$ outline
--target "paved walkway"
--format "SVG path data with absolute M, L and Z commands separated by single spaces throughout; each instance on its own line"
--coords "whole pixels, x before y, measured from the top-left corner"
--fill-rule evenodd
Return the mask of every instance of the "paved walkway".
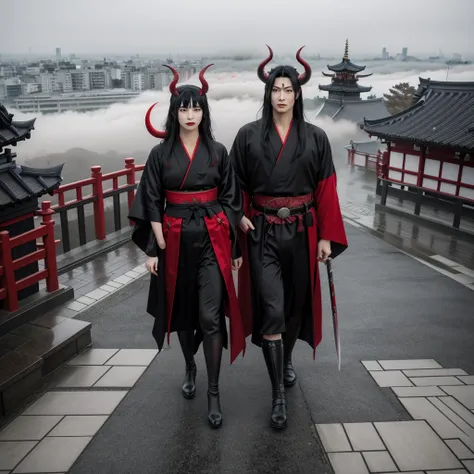
M 387 472 L 474 473 L 474 360 L 472 348 L 474 292 L 466 285 L 438 271 L 439 260 L 432 259 L 434 269 L 368 234 L 367 230 L 348 225 L 349 251 L 334 262 L 338 306 L 341 322 L 343 365 L 340 373 L 337 369 L 325 275 L 322 282 L 326 317 L 323 340 L 314 363 L 308 345 L 297 343 L 294 360 L 299 377 L 299 383 L 289 390 L 289 429 L 279 434 L 268 428 L 270 385 L 260 350 L 251 344 L 246 357 L 229 366 L 229 352 L 224 352 L 221 383 L 224 426 L 215 432 L 206 425 L 205 368 L 202 350 L 198 355 L 198 395 L 190 402 L 180 396 L 184 362 L 176 339 L 159 355 L 150 333 L 153 320 L 144 312 L 149 280 L 140 261 L 131 258 L 130 268 L 121 268 L 128 281 L 118 276 L 100 283 L 103 293 L 82 294 L 84 307 L 69 308 L 69 317 L 93 322 L 93 348 L 53 374 L 43 389 L 19 415 L 0 431 L 0 473 L 175 473 L 310 473 L 362 474 Z

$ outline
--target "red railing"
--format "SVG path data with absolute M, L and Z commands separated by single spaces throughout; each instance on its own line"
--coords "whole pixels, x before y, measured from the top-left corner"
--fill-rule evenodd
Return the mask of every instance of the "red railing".
M 15 311 L 19 309 L 18 292 L 42 280 L 46 279 L 46 288 L 49 293 L 59 289 L 54 231 L 54 222 L 52 218 L 53 211 L 49 201 L 41 202 L 41 209 L 34 214 L 44 217 L 41 223 L 38 227 L 12 238 L 7 231 L 0 231 L 0 278 L 2 282 L 0 289 L 0 300 L 5 300 L 5 310 L 10 311 Z M 42 244 L 38 244 L 39 249 L 20 258 L 13 259 L 11 249 L 38 239 L 42 239 Z M 44 269 L 36 272 L 26 277 L 16 281 L 14 272 L 20 268 L 44 259 Z
M 69 230 L 67 211 L 77 208 L 79 228 L 79 244 L 83 246 L 86 242 L 84 205 L 93 203 L 94 238 L 103 241 L 106 237 L 105 199 L 114 198 L 114 208 L 115 230 L 119 230 L 121 226 L 120 215 L 120 195 L 127 192 L 127 201 L 129 209 L 133 201 L 137 182 L 137 172 L 143 171 L 145 165 L 136 165 L 134 158 L 125 158 L 125 168 L 111 173 L 103 174 L 100 166 L 92 166 L 91 171 L 91 177 L 61 186 L 53 193 L 59 198 L 57 203 L 51 208 L 60 215 L 63 247 L 63 252 L 70 251 Z M 75 199 L 66 202 L 65 194 L 75 190 Z M 92 186 L 92 193 L 85 195 L 84 189 Z M 111 182 L 111 187 L 105 188 L 103 184 Z M 120 178 L 125 178 L 125 183 L 120 184 Z
M 379 163 L 382 157 L 382 153 L 380 151 L 376 154 L 360 151 L 354 149 L 348 149 L 348 164 L 352 166 L 359 166 L 367 169 L 374 170 L 378 170 Z M 356 162 L 356 156 L 360 156 L 363 157 L 363 163 Z

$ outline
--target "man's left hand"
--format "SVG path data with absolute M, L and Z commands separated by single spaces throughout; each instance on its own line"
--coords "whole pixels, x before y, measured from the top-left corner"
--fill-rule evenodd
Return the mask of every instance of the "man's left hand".
M 318 243 L 317 255 L 318 261 L 322 262 L 326 262 L 330 256 L 331 254 L 331 246 L 330 241 L 326 240 L 320 240 Z
M 232 261 L 232 270 L 239 270 L 243 262 L 243 258 L 241 257 L 238 258 Z

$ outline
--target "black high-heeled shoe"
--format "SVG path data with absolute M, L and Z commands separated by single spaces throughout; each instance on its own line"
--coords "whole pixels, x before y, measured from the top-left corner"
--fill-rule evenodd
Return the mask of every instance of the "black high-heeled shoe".
M 182 387 L 182 393 L 183 397 L 187 399 L 191 399 L 195 397 L 196 391 L 196 384 L 195 384 L 197 369 L 195 362 L 193 360 L 192 364 L 186 365 L 186 370 L 184 380 Z
M 220 405 L 219 390 L 217 385 L 208 384 L 210 385 L 207 393 L 208 399 L 208 423 L 211 428 L 219 428 L 222 424 L 223 419 Z

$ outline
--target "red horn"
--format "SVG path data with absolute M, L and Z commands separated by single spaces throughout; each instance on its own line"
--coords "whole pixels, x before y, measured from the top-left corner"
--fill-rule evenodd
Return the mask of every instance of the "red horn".
M 201 81 L 202 87 L 200 93 L 200 95 L 204 95 L 208 92 L 209 88 L 208 82 L 205 80 L 204 75 L 206 71 L 209 67 L 213 66 L 215 64 L 209 64 L 202 69 L 199 75 L 200 83 Z
M 273 56 L 273 52 L 271 48 L 267 45 L 266 45 L 269 50 L 269 54 L 268 58 L 263 61 L 258 67 L 257 73 L 259 78 L 262 82 L 266 83 L 269 75 L 264 69 L 265 66 L 272 60 Z
M 305 84 L 310 80 L 312 73 L 311 67 L 310 66 L 306 61 L 301 58 L 300 53 L 304 46 L 303 46 L 297 51 L 296 58 L 300 64 L 304 65 L 305 72 L 299 75 L 298 78 L 300 85 L 304 85 Z
M 172 67 L 168 65 L 164 64 L 163 65 L 163 66 L 168 68 L 169 69 L 173 72 L 174 77 L 172 81 L 169 86 L 169 89 L 172 95 L 178 96 L 179 94 L 176 88 L 176 86 L 179 80 L 179 73 Z
M 151 113 L 152 110 L 157 103 L 154 103 L 148 110 L 146 114 L 145 120 L 145 124 L 148 131 L 151 135 L 157 138 L 162 138 L 162 139 L 166 137 L 166 132 L 164 131 L 156 130 L 151 123 L 150 117 Z

